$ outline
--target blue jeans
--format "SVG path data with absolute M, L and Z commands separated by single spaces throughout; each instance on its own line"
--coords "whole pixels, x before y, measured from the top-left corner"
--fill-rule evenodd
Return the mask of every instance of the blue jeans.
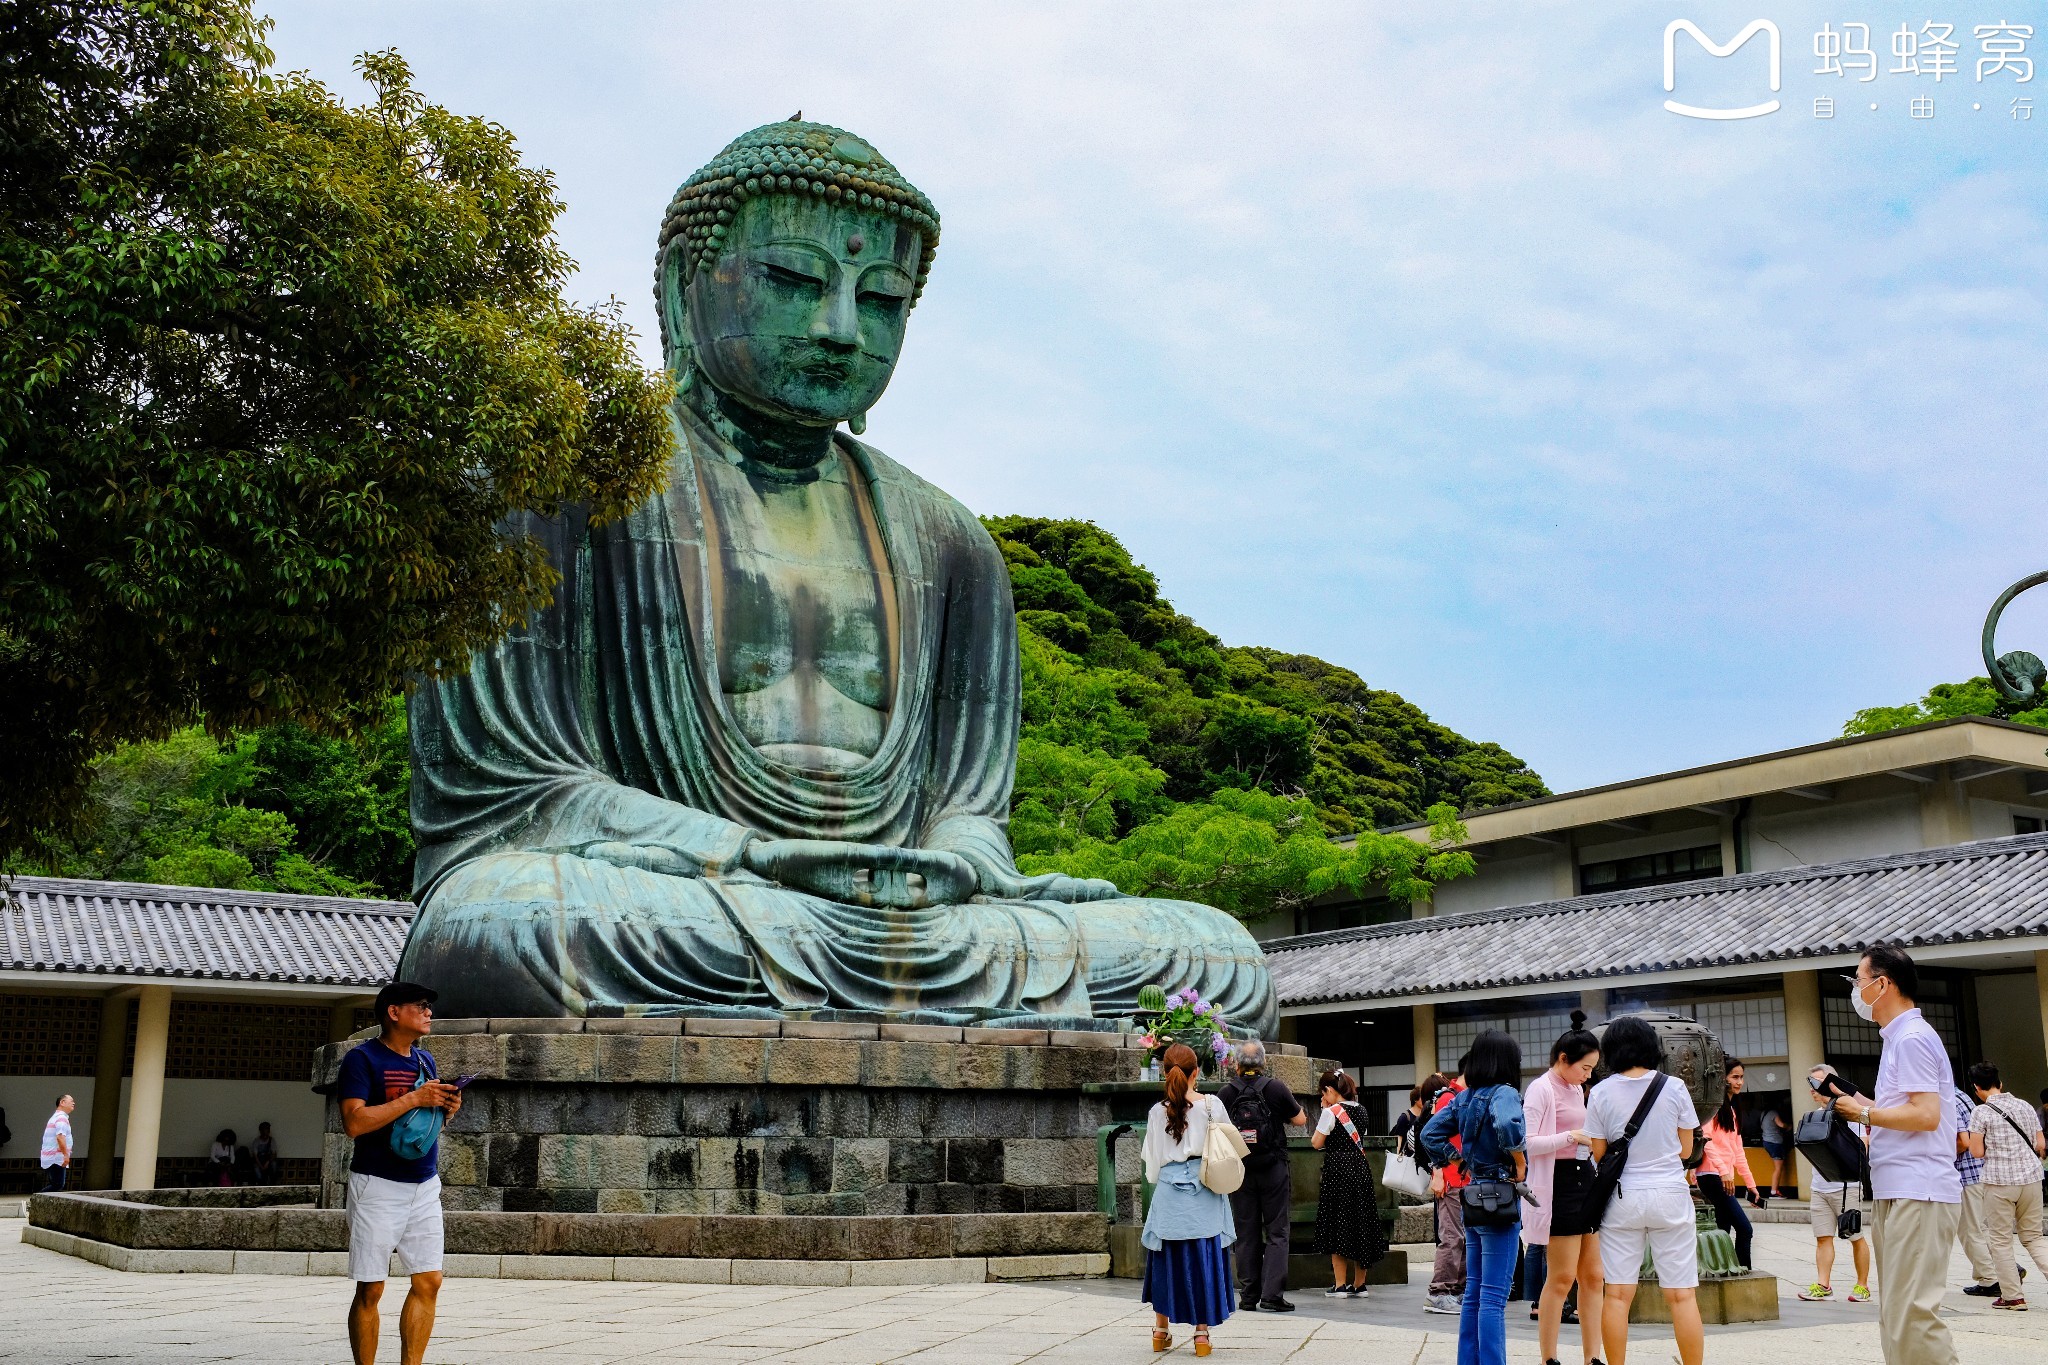
M 1714 1211 L 1718 1228 L 1733 1233 L 1738 1259 L 1745 1269 L 1752 1268 L 1753 1228 L 1744 1211 L 1721 1177 L 1702 1172 L 1697 1178 L 1700 1191 Z
M 1507 1365 L 1505 1306 L 1517 1259 L 1520 1228 L 1519 1223 L 1497 1228 L 1466 1227 L 1466 1288 L 1463 1296 L 1456 1365 Z
M 1528 1245 L 1522 1250 L 1523 1272 L 1521 1289 L 1523 1298 L 1533 1305 L 1540 1299 L 1547 1277 L 1547 1247 L 1543 1245 Z

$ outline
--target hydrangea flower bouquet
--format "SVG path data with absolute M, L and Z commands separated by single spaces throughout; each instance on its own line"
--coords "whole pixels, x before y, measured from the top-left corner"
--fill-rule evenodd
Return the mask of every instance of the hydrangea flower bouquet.
M 1195 1052 L 1205 1073 L 1212 1073 L 1226 1061 L 1230 1052 L 1225 1019 L 1217 1006 L 1203 999 L 1195 987 L 1187 987 L 1168 995 L 1142 1021 L 1145 1030 L 1140 1040 L 1150 1064 L 1159 1064 L 1166 1049 L 1176 1043 L 1186 1044 Z M 1151 1003 L 1141 999 L 1141 1005 Z

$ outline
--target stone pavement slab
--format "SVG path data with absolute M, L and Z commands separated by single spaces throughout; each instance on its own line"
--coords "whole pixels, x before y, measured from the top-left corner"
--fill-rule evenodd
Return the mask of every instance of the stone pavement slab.
M 648 1365 L 672 1361 L 880 1363 L 987 1365 L 1150 1361 L 1149 1318 L 1133 1281 L 1086 1281 L 865 1287 L 560 1281 L 449 1281 L 429 1365 L 497 1365 L 514 1360 L 560 1365 Z M 349 1289 L 344 1281 L 300 1276 L 127 1274 L 20 1243 L 21 1221 L 0 1219 L 0 1360 L 53 1365 L 236 1362 L 266 1365 L 331 1365 L 346 1358 L 341 1328 Z M 1215 1360 L 1243 1365 L 1456 1364 L 1456 1319 L 1421 1312 L 1426 1262 L 1418 1256 L 1415 1283 L 1378 1288 L 1362 1303 L 1299 1294 L 1296 1314 L 1236 1314 L 1215 1333 Z M 1709 1361 L 1788 1365 L 1809 1359 L 1879 1361 L 1875 1307 L 1799 1303 L 1794 1292 L 1812 1278 L 1812 1242 L 1802 1226 L 1759 1227 L 1758 1266 L 1781 1277 L 1782 1322 L 1709 1330 Z M 1951 1294 L 1948 1309 L 1965 1365 L 2037 1365 L 2048 1357 L 2048 1312 L 2017 1315 L 1990 1310 L 1987 1301 Z M 1672 1359 L 1669 1329 L 1639 1327 L 1631 1333 L 1631 1360 L 1663 1365 Z M 1518 1365 L 1535 1360 L 1534 1332 L 1520 1303 L 1509 1305 L 1511 1353 Z M 401 1280 L 385 1296 L 384 1360 L 395 1360 Z M 1182 1327 L 1168 1361 L 1191 1359 L 1188 1329 Z M 1562 1355 L 1577 1360 L 1576 1334 L 1567 1328 Z M 1950 1282 L 1966 1281 L 1959 1256 Z

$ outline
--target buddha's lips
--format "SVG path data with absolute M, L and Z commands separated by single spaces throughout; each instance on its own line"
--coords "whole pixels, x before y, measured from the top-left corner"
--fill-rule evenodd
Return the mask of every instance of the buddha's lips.
M 820 356 L 807 360 L 798 367 L 799 373 L 812 380 L 824 382 L 843 382 L 851 377 L 854 366 L 851 360 L 828 356 Z

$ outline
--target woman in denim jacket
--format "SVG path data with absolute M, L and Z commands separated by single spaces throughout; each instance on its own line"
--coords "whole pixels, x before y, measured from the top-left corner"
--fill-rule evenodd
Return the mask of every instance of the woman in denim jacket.
M 1462 1139 L 1462 1159 L 1473 1180 L 1521 1181 L 1526 1174 L 1525 1123 L 1520 1095 L 1521 1063 L 1519 1045 L 1504 1032 L 1489 1030 L 1480 1034 L 1473 1044 L 1465 1074 L 1467 1089 L 1450 1105 L 1433 1116 L 1420 1132 L 1423 1152 L 1433 1166 L 1445 1166 L 1461 1158 L 1450 1142 L 1454 1133 Z M 1468 1216 L 1465 1228 L 1467 1285 L 1462 1304 L 1457 1365 L 1507 1365 L 1505 1306 L 1516 1264 L 1519 1235 L 1518 1222 L 1499 1227 L 1475 1227 Z

